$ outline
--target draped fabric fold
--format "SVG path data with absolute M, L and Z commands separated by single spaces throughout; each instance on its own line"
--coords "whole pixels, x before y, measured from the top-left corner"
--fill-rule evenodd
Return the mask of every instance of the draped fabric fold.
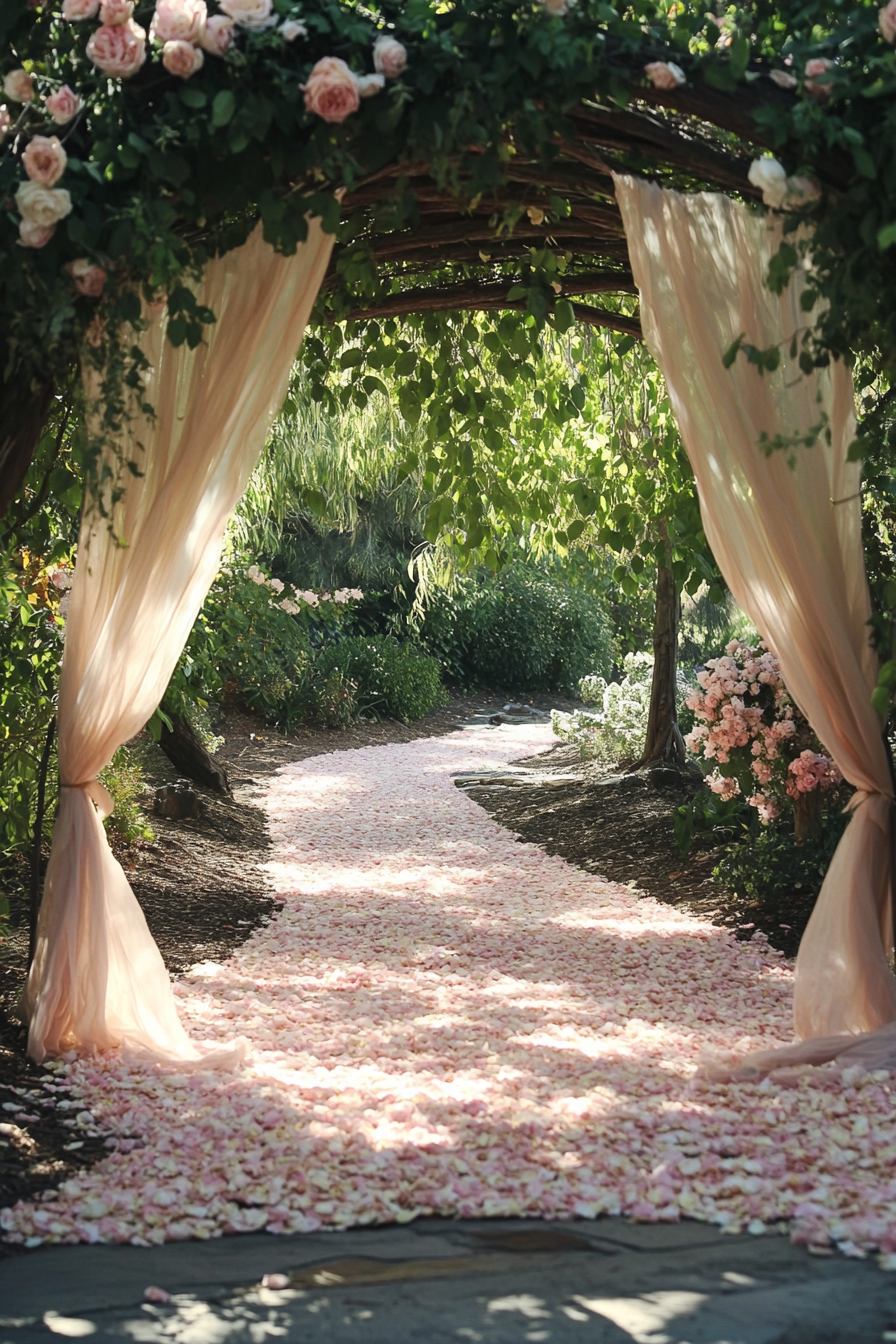
M 247 482 L 287 388 L 291 368 L 331 254 L 333 239 L 311 220 L 307 240 L 291 258 L 277 254 L 263 241 L 260 225 L 243 246 L 210 263 L 196 290 L 197 300 L 217 315 L 199 348 L 174 347 L 166 340 L 166 310 L 151 310 L 138 343 L 149 364 L 143 395 L 154 416 L 133 407 L 119 441 L 107 447 L 105 462 L 113 476 L 132 460 L 142 474 L 126 477 L 125 493 L 106 518 L 90 499 L 85 505 L 67 627 L 58 709 L 58 753 L 62 787 L 38 928 L 37 950 L 22 1003 L 29 1025 L 29 1052 L 36 1061 L 68 1050 L 87 1051 L 120 1046 L 153 1059 L 222 1066 L 238 1062 L 239 1049 L 203 1055 L 190 1041 L 177 1015 L 170 980 L 135 896 L 107 843 L 101 817 L 112 811 L 109 795 L 96 778 L 121 744 L 137 733 L 152 715 L 167 685 L 219 564 L 226 522 Z M 99 379 L 90 372 L 85 377 L 88 404 L 99 395 Z
M 790 340 L 808 320 L 799 305 L 808 277 L 800 270 L 784 294 L 776 297 L 765 284 L 769 260 L 781 239 L 781 223 L 750 211 L 722 194 L 683 195 L 628 176 L 616 176 L 616 189 L 641 302 L 644 337 L 665 378 L 674 411 L 696 479 L 705 533 L 729 588 L 778 657 L 789 692 L 848 781 L 857 788 L 850 822 L 832 862 L 798 953 L 794 1004 L 796 1035 L 820 1039 L 787 1050 L 787 1063 L 838 1057 L 850 1043 L 843 1034 L 866 1033 L 863 1059 L 896 1059 L 896 995 L 896 983 L 887 963 L 893 941 L 888 830 L 893 791 L 879 720 L 869 703 L 878 668 L 867 625 L 871 612 L 861 540 L 860 465 L 846 460 L 855 431 L 852 379 L 842 362 L 804 376 L 789 353 Z M 759 349 L 777 345 L 783 357 L 776 372 L 762 374 L 741 355 L 726 371 L 721 356 L 741 333 Z M 798 441 L 820 425 L 818 440 L 809 448 Z M 780 444 L 767 455 L 760 446 L 761 435 Z M 765 1054 L 754 1067 L 773 1067 L 781 1060 Z

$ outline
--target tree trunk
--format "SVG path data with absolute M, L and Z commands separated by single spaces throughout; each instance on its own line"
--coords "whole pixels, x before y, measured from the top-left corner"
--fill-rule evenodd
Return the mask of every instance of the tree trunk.
M 163 723 L 159 742 L 159 746 L 180 774 L 221 795 L 232 796 L 232 790 L 228 779 L 226 763 L 208 753 L 191 725 L 181 716 L 165 710 L 173 726 L 171 731 Z
M 683 765 L 686 759 L 683 740 L 677 724 L 676 681 L 679 611 L 679 597 L 671 570 L 668 566 L 659 566 L 657 570 L 655 618 L 653 636 L 654 662 L 648 723 L 645 746 L 639 764 L 647 764 L 653 761 L 665 761 Z
M 35 388 L 14 381 L 0 383 L 0 517 L 18 496 L 39 442 L 54 390 L 54 385 L 51 381 Z

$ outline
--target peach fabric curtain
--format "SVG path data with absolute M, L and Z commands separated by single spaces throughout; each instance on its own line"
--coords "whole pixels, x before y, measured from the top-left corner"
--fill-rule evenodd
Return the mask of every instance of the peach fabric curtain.
M 139 343 L 150 365 L 144 394 L 156 417 L 134 412 L 117 447 L 125 460 L 137 460 L 143 475 L 126 479 L 124 498 L 114 509 L 112 529 L 96 507 L 86 506 L 71 597 L 58 707 L 59 768 L 62 787 L 39 922 L 37 950 L 22 1005 L 29 1022 L 29 1052 L 36 1061 L 67 1050 L 87 1051 L 121 1046 L 159 1060 L 235 1064 L 239 1051 L 203 1055 L 190 1041 L 178 1017 L 170 980 L 137 900 L 109 848 L 101 819 L 111 811 L 111 799 L 96 778 L 118 747 L 141 729 L 159 703 L 218 566 L 227 519 L 243 490 L 285 394 L 293 363 L 334 242 L 312 221 L 308 239 L 291 258 L 278 255 L 263 241 L 259 225 L 245 245 L 210 263 L 196 294 L 217 316 L 196 350 L 166 342 L 166 310 L 151 311 Z M 99 391 L 95 375 L 86 376 L 88 399 Z
M 683 195 L 631 177 L 617 176 L 616 189 L 641 302 L 644 337 L 665 377 L 676 418 L 696 477 L 706 538 L 735 597 L 779 658 L 788 689 L 845 776 L 857 789 L 851 821 L 830 866 L 797 958 L 794 1015 L 796 1032 L 807 1044 L 787 1051 L 787 1061 L 830 1059 L 843 1053 L 849 1035 L 884 1029 L 876 1039 L 863 1038 L 864 1058 L 896 1056 L 896 1002 L 896 983 L 887 963 L 893 940 L 888 829 L 893 792 L 879 721 L 869 702 L 878 671 L 867 628 L 870 610 L 861 539 L 860 465 L 846 461 L 855 430 L 852 376 L 841 362 L 805 377 L 787 351 L 792 336 L 807 320 L 798 303 L 806 278 L 800 271 L 783 297 L 774 296 L 765 284 L 769 257 L 777 250 L 781 224 L 718 194 Z M 781 366 L 763 376 L 742 356 L 726 371 L 721 356 L 741 332 L 760 349 L 783 342 Z M 824 420 L 827 429 L 813 446 L 763 454 L 759 435 L 801 435 Z M 760 1069 L 783 1061 L 772 1057 L 751 1062 Z

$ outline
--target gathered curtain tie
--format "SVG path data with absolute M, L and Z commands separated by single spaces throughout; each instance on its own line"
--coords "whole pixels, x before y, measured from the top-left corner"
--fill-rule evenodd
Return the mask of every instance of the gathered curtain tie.
M 97 779 L 71 784 L 64 783 L 60 786 L 62 790 L 74 790 L 83 792 L 90 798 L 96 808 L 101 820 L 111 815 L 114 810 L 114 802 L 109 792 L 103 784 Z

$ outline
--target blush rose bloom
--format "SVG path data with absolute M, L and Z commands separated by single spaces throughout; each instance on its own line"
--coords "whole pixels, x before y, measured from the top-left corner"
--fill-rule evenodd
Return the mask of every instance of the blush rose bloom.
M 48 243 L 55 233 L 55 225 L 42 225 L 23 219 L 19 223 L 20 240 L 25 247 L 40 249 Z
M 106 271 L 100 266 L 91 262 L 86 258 L 81 258 L 67 264 L 64 268 L 72 278 L 76 291 L 82 296 L 94 298 L 99 298 L 102 294 L 107 275 Z
M 575 0 L 539 0 L 545 10 L 557 17 L 566 17 Z
M 686 76 L 679 66 L 672 62 L 652 62 L 645 65 L 644 69 L 655 88 L 666 90 L 670 90 L 686 83 Z
M 150 35 L 152 39 L 163 44 L 174 41 L 197 43 L 202 38 L 207 22 L 207 8 L 205 0 L 158 0 L 150 29 Z
M 272 13 L 272 0 L 219 0 L 219 8 L 233 20 L 236 25 L 251 31 L 262 31 L 273 26 L 277 21 L 277 16 Z
M 104 25 L 115 26 L 127 23 L 133 16 L 134 5 L 133 0 L 102 0 L 100 8 L 100 23 Z
M 786 90 L 791 90 L 795 88 L 797 84 L 795 76 L 783 70 L 778 69 L 769 70 L 769 78 L 779 87 Z
M 207 19 L 205 30 L 199 40 L 199 44 L 205 52 L 217 56 L 223 56 L 229 49 L 233 42 L 234 26 L 233 20 L 222 14 L 212 16 Z
M 0 143 L 1 145 L 11 125 L 13 120 L 6 106 L 2 105 L 0 108 Z
M 129 78 L 139 71 L 146 59 L 145 41 L 146 35 L 142 27 L 131 20 L 125 24 L 99 27 L 92 34 L 87 44 L 86 53 L 89 60 L 103 73 L 112 77 Z
M 95 18 L 99 11 L 100 5 L 100 0 L 64 0 L 61 17 L 66 22 L 76 22 Z
M 59 125 L 64 125 L 71 121 L 83 107 L 83 100 L 68 85 L 64 85 L 46 98 L 46 109 L 55 123 Z
M 815 98 L 819 100 L 827 99 L 831 92 L 831 85 L 828 81 L 819 82 L 819 77 L 829 71 L 834 69 L 834 62 L 826 58 L 814 58 L 806 63 L 805 72 L 805 86 L 808 92 Z
M 22 182 L 16 193 L 15 202 L 19 213 L 27 222 L 44 227 L 52 227 L 71 212 L 72 206 L 70 194 L 66 189 L 48 187 L 41 183 L 33 181 Z
M 889 4 L 879 10 L 879 25 L 881 34 L 888 43 L 892 44 L 896 38 L 896 0 L 890 0 Z
M 292 42 L 299 37 L 303 37 L 307 35 L 307 29 L 305 25 L 297 20 L 287 20 L 281 26 L 279 30 L 279 34 L 284 41 Z
M 22 163 L 30 180 L 48 187 L 54 186 L 64 173 L 67 162 L 67 155 L 61 143 L 57 137 L 34 136 L 29 143 L 22 155 Z
M 204 65 L 204 56 L 203 51 L 189 42 L 180 40 L 171 40 L 164 44 L 162 55 L 162 62 L 165 68 L 170 74 L 187 80 Z
M 360 95 L 357 78 L 342 58 L 326 57 L 318 61 L 313 68 L 305 85 L 300 86 L 304 92 L 305 105 L 308 111 L 331 123 L 341 123 L 359 108 Z
M 22 69 L 16 69 L 5 75 L 3 83 L 3 89 L 6 96 L 13 101 L 19 103 L 28 103 L 34 99 L 34 86 L 31 76 Z
M 403 73 L 407 66 L 407 53 L 405 47 L 393 37 L 382 35 L 376 39 L 373 49 L 373 59 L 375 70 L 389 79 L 397 78 Z

